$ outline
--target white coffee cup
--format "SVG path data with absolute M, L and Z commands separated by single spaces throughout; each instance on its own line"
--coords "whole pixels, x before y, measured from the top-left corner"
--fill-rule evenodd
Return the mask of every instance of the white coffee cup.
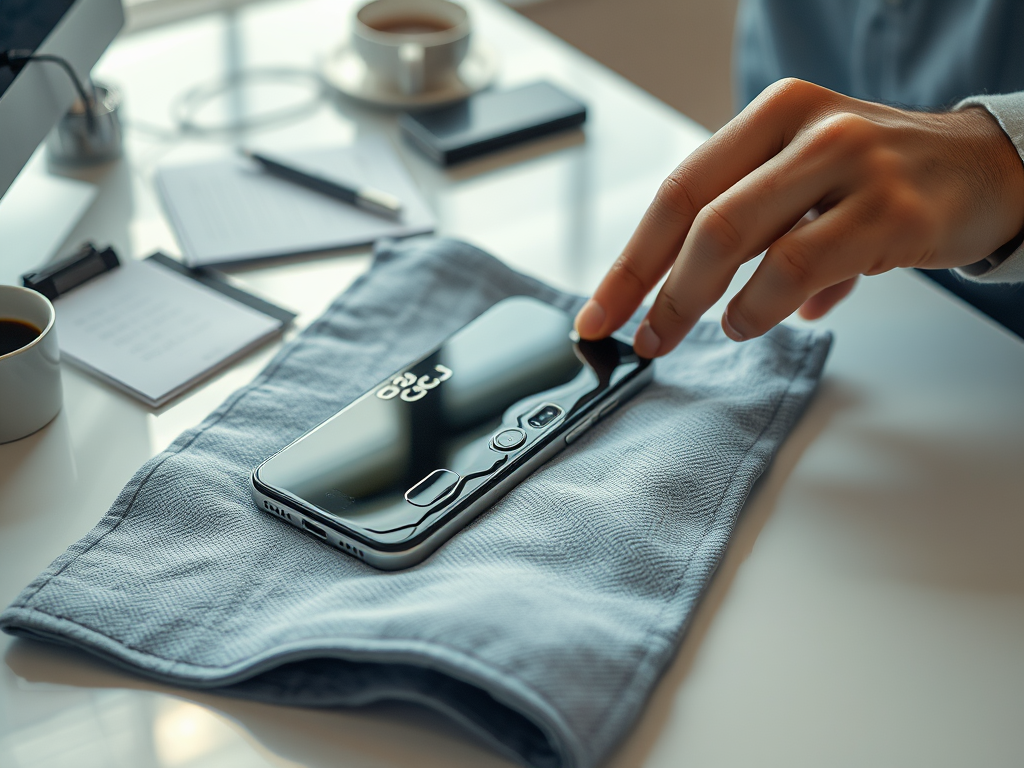
M 447 0 L 373 0 L 356 11 L 352 26 L 353 46 L 375 76 L 384 83 L 398 89 L 402 94 L 413 96 L 443 86 L 454 77 L 469 48 L 471 27 L 468 14 L 462 6 Z
M 15 286 L 0 285 L 0 321 L 14 321 L 38 331 L 37 335 L 22 346 L 0 355 L 0 444 L 13 441 L 38 431 L 56 416 L 62 406 L 62 387 L 58 345 L 55 330 L 55 310 L 50 301 L 39 292 Z

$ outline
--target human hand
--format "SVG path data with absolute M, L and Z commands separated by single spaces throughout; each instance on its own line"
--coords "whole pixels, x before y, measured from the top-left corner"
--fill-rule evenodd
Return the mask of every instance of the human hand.
M 634 338 L 634 349 L 643 357 L 660 357 L 673 349 L 711 305 L 722 296 L 739 266 L 768 249 L 761 263 L 727 307 L 721 322 L 727 336 L 737 341 L 758 337 L 798 309 L 806 319 L 818 319 L 849 293 L 859 275 L 875 275 L 897 267 L 952 268 L 981 261 L 1024 229 L 1024 166 L 1014 146 L 992 116 L 982 107 L 947 113 L 910 112 L 855 99 L 792 78 L 770 86 L 741 113 L 680 164 L 664 182 L 624 250 L 576 319 L 577 332 L 585 339 L 600 339 L 622 326 L 666 272 L 670 273 Z

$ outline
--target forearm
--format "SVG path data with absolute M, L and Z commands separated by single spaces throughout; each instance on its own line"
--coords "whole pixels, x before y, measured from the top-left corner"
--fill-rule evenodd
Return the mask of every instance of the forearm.
M 985 109 L 997 122 L 1014 146 L 1023 164 L 1024 162 L 1024 92 L 1007 94 L 968 97 L 956 105 L 955 110 L 960 110 L 979 107 Z M 985 259 L 957 270 L 963 277 L 974 281 L 997 283 L 1024 283 L 1024 238 L 1019 236 Z

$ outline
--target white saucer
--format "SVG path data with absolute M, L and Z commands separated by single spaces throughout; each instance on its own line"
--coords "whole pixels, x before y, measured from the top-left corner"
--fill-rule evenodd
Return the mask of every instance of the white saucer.
M 327 56 L 320 67 L 321 75 L 327 84 L 342 94 L 373 105 L 407 109 L 441 105 L 463 99 L 485 88 L 493 82 L 498 70 L 498 57 L 496 52 L 488 46 L 477 43 L 472 44 L 455 77 L 445 86 L 416 95 L 405 95 L 392 85 L 378 80 L 349 43 L 345 43 Z

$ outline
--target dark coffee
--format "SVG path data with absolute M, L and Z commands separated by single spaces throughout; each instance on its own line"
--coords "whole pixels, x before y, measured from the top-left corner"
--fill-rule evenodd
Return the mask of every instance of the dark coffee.
M 396 17 L 380 20 L 367 25 L 378 31 L 393 34 L 425 34 L 441 32 L 451 29 L 453 25 L 442 20 L 428 17 L 408 17 Z
M 26 322 L 13 319 L 0 319 L 0 356 L 19 350 L 33 341 L 41 335 L 41 330 Z

